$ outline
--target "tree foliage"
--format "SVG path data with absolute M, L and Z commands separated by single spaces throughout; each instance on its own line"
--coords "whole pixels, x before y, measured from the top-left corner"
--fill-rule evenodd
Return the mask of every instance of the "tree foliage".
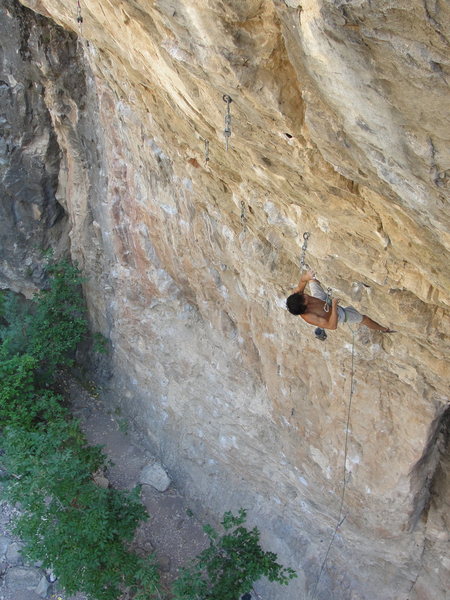
M 254 583 L 261 577 L 265 576 L 271 581 L 286 585 L 297 575 L 291 568 L 286 568 L 276 562 L 277 556 L 271 552 L 265 552 L 260 546 L 260 532 L 256 527 L 250 530 L 243 526 L 246 519 L 246 513 L 245 509 L 241 509 L 236 517 L 230 512 L 226 512 L 221 523 L 224 531 L 222 536 L 208 524 L 203 529 L 208 536 L 210 543 L 209 547 L 199 554 L 189 567 L 181 570 L 180 576 L 173 585 L 174 600 L 237 600 L 243 594 L 250 592 Z
M 33 561 L 41 561 L 44 567 L 52 569 L 68 593 L 83 592 L 95 600 L 116 600 L 125 589 L 140 596 L 140 600 L 151 600 L 158 591 L 158 573 L 152 556 L 144 560 L 129 549 L 136 526 L 149 517 L 140 501 L 138 487 L 131 492 L 100 488 L 95 484 L 93 473 L 106 467 L 107 461 L 100 447 L 89 446 L 77 421 L 73 419 L 64 404 L 63 398 L 52 389 L 56 370 L 72 365 L 75 348 L 87 332 L 86 310 L 81 292 L 81 278 L 78 269 L 66 261 L 48 266 L 49 278 L 48 287 L 36 294 L 28 305 L 13 294 L 2 294 L 0 336 L 0 426 L 3 431 L 3 463 L 9 474 L 6 489 L 7 499 L 21 505 L 21 514 L 16 523 L 16 531 L 25 543 L 23 554 Z

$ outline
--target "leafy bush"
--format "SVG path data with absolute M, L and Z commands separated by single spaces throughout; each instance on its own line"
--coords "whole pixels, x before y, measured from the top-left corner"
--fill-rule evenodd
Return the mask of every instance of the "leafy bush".
M 2 295 L 0 334 L 0 425 L 3 429 L 4 465 L 10 474 L 6 488 L 7 499 L 21 505 L 22 513 L 16 524 L 16 532 L 25 542 L 24 555 L 34 561 L 42 561 L 44 567 L 52 568 L 68 593 L 83 592 L 98 600 L 115 600 L 126 587 L 141 600 L 153 599 L 158 589 L 158 574 L 152 556 L 143 559 L 128 549 L 137 524 L 148 517 L 140 501 L 138 487 L 131 492 L 99 488 L 93 478 L 93 473 L 106 467 L 106 459 L 100 448 L 89 446 L 78 424 L 63 405 L 63 399 L 50 388 L 56 368 L 72 365 L 73 350 L 88 331 L 78 269 L 64 261 L 48 267 L 50 277 L 48 287 L 32 298 L 30 310 L 26 311 L 23 304 L 10 295 Z
M 66 261 L 62 261 L 47 268 L 50 275 L 48 288 L 40 291 L 33 299 L 35 310 L 28 321 L 28 332 L 27 351 L 41 362 L 41 366 L 45 366 L 47 371 L 51 373 L 54 368 L 59 365 L 71 365 L 73 361 L 71 355 L 87 331 L 86 309 L 80 287 L 82 279 L 77 268 Z
M 119 596 L 121 586 L 133 586 L 135 572 L 142 567 L 140 558 L 128 550 L 126 543 L 131 541 L 137 524 L 148 516 L 139 499 L 139 489 L 130 492 L 99 488 L 93 480 L 92 473 L 105 466 L 105 458 L 98 447 L 89 447 L 76 421 L 60 418 L 49 423 L 40 423 L 34 431 L 18 428 L 9 428 L 5 435 L 6 465 L 13 477 L 9 484 L 8 496 L 11 501 L 20 503 L 23 511 L 16 524 L 16 531 L 25 543 L 25 554 L 31 561 L 41 560 L 44 567 L 51 568 L 58 574 L 61 584 L 69 594 L 81 590 L 100 600 L 113 600 Z
M 5 343 L 0 346 L 0 380 L 2 384 L 0 388 L 0 426 L 4 426 L 8 424 L 29 424 L 34 420 L 35 414 L 34 400 L 35 392 L 35 373 L 38 363 L 36 359 L 28 354 L 9 356 L 8 344 Z
M 208 524 L 204 529 L 210 540 L 210 546 L 199 554 L 190 567 L 181 570 L 179 578 L 174 582 L 173 587 L 174 600 L 238 600 L 242 594 L 250 592 L 254 583 L 262 576 L 266 576 L 269 580 L 286 585 L 297 575 L 292 569 L 283 567 L 275 561 L 277 557 L 274 553 L 263 551 L 260 545 L 260 533 L 256 527 L 250 531 L 242 525 L 246 519 L 246 512 L 241 508 L 237 517 L 230 512 L 225 513 L 221 523 L 225 532 L 222 536 Z

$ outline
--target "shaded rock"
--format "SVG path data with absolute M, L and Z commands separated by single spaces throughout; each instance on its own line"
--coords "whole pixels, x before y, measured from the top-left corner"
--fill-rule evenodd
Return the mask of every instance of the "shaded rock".
M 169 572 L 171 567 L 171 560 L 169 556 L 165 555 L 162 555 L 158 557 L 158 564 L 162 571 L 165 572 Z
M 56 198 L 60 165 L 60 150 L 46 103 L 40 72 L 30 60 L 31 47 L 29 43 L 36 18 L 17 3 L 6 0 L 3 4 L 4 18 L 0 20 L 0 32 L 2 43 L 2 64 L 0 68 L 0 106 L 2 135 L 0 145 L 0 219 L 4 226 L 0 231 L 0 286 L 19 291 L 29 296 L 42 281 L 42 252 L 50 246 L 60 250 L 66 238 L 65 227 L 67 220 L 63 208 Z M 41 67 L 45 69 L 44 64 L 51 69 L 48 59 L 42 55 Z M 45 28 L 46 21 L 42 19 L 39 23 Z M 15 15 L 17 19 L 11 19 L 6 15 Z M 26 47 L 27 52 L 17 51 Z
M 164 469 L 161 465 L 157 463 L 153 463 L 153 464 L 146 466 L 141 472 L 139 479 L 140 484 L 150 485 L 161 492 L 165 492 L 170 485 L 171 481 L 169 477 Z
M 35 593 L 39 596 L 43 598 L 47 597 L 48 590 L 50 586 L 50 583 L 45 576 L 42 576 L 42 577 L 37 586 L 35 590 Z
M 9 564 L 14 565 L 18 565 L 23 563 L 22 555 L 20 551 L 23 546 L 23 544 L 16 542 L 12 542 L 8 547 L 6 554 L 6 559 Z
M 106 489 L 110 486 L 109 481 L 102 471 L 97 471 L 97 472 L 93 474 L 93 480 L 96 485 L 104 489 Z
M 0 559 L 5 556 L 6 553 L 9 545 L 10 543 L 10 539 L 5 536 L 0 536 Z
M 5 560 L 0 560 L 0 576 L 3 576 L 5 573 L 8 567 L 8 565 Z
M 34 591 L 39 584 L 43 574 L 37 569 L 25 567 L 13 567 L 8 569 L 5 576 L 5 582 L 9 589 Z

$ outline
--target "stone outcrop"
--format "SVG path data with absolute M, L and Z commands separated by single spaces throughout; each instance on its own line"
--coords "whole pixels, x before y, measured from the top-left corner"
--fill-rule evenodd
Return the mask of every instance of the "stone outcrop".
M 56 193 L 60 171 L 60 151 L 45 100 L 45 90 L 42 70 L 38 64 L 41 58 L 45 58 L 44 41 L 54 29 L 45 19 L 38 20 L 41 27 L 33 30 L 37 18 L 27 16 L 28 12 L 16 6 L 13 13 L 21 15 L 19 19 L 9 13 L 9 3 L 2 3 L 2 8 L 5 12 L 2 23 L 0 90 L 0 196 L 3 200 L 0 204 L 0 262 L 1 266 L 0 279 L 2 287 L 6 287 L 29 295 L 42 278 L 40 266 L 43 252 L 51 246 L 57 248 L 61 239 L 63 247 L 67 245 L 67 221 L 62 206 L 57 202 Z M 52 61 L 46 60 L 48 72 L 56 78 L 64 61 L 64 44 L 61 38 L 53 47 L 56 51 Z
M 323 343 L 315 339 L 309 326 L 284 311 L 284 298 L 298 278 L 303 231 L 311 231 L 307 261 L 343 301 L 399 331 L 390 337 L 360 329 L 355 333 L 354 384 L 346 466 L 345 515 L 315 594 L 319 599 L 443 599 L 448 587 L 448 445 L 449 247 L 450 109 L 448 103 L 450 11 L 447 3 L 413 0 L 382 1 L 280 0 L 225 1 L 81 2 L 83 39 L 77 48 L 71 31 L 79 33 L 75 4 L 53 0 L 28 0 L 22 3 L 58 24 L 57 28 L 38 16 L 26 42 L 37 83 L 46 133 L 38 133 L 42 142 L 22 142 L 21 153 L 32 143 L 52 182 L 48 211 L 26 194 L 28 213 L 49 237 L 57 199 L 67 213 L 71 252 L 87 276 L 85 288 L 93 326 L 111 339 L 113 376 L 108 385 L 148 434 L 174 481 L 192 497 L 218 514 L 225 508 L 250 507 L 252 521 L 261 527 L 264 541 L 300 574 L 287 589 L 264 587 L 265 599 L 294 600 L 312 593 L 338 516 L 343 480 L 344 447 L 352 365 L 352 332 L 342 326 Z M 10 275 L 2 268 L 2 285 L 26 292 L 35 283 L 4 251 Z M 3 0 L 5 29 L 26 15 L 11 1 Z M 224 140 L 225 93 L 232 98 L 229 151 Z M 20 256 L 29 251 L 26 235 L 20 238 Z M 2 210 L 9 211 L 15 197 L 11 190 Z M 23 124 L 6 115 L 12 132 Z M 3 72 L 13 58 L 3 49 Z M 7 172 L 17 172 L 8 154 Z

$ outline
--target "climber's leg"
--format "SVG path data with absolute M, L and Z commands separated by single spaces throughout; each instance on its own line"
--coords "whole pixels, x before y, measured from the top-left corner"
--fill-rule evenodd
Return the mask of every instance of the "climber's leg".
M 366 326 L 367 327 L 372 330 L 380 331 L 386 333 L 393 333 L 393 331 L 388 328 L 383 326 L 368 317 L 369 316 L 364 315 L 362 319 L 361 324 Z

